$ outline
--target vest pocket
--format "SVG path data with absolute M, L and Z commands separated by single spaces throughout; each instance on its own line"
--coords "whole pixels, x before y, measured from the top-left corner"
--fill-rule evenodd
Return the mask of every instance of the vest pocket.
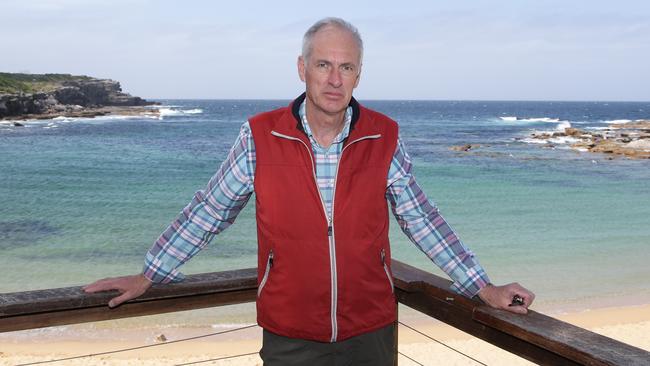
M 394 294 L 394 286 L 392 277 L 385 259 L 385 249 L 382 248 L 381 253 L 381 260 L 384 270 L 385 273 L 390 285 L 391 290 Z
M 273 265 L 273 257 L 274 255 L 272 249 L 269 253 L 267 260 L 264 274 L 262 279 L 258 287 L 257 296 L 258 297 L 259 297 L 268 279 L 269 274 L 270 270 Z

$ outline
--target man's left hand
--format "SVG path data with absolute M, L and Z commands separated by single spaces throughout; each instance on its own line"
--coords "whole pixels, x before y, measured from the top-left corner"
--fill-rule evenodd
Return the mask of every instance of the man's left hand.
M 532 292 L 523 287 L 517 283 L 513 283 L 501 286 L 495 286 L 490 284 L 483 288 L 478 292 L 478 296 L 488 305 L 495 308 L 509 311 L 521 314 L 526 314 L 528 310 L 527 310 L 534 300 L 535 296 Z M 514 300 L 517 295 L 521 300 L 521 304 L 514 303 Z

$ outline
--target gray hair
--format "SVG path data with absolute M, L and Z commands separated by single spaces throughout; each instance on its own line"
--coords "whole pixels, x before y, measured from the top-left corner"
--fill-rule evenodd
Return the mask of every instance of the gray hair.
M 359 62 L 361 62 L 363 55 L 363 42 L 360 34 L 357 28 L 350 23 L 340 18 L 334 17 L 328 17 L 318 21 L 309 28 L 304 35 L 302 46 L 302 56 L 306 61 L 312 53 L 312 42 L 315 35 L 318 31 L 327 26 L 333 26 L 345 31 L 347 31 L 352 35 L 358 46 L 360 54 Z

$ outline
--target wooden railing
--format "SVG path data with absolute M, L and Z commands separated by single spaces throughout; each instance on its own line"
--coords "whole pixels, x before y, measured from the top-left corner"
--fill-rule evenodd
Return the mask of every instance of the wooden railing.
M 523 316 L 490 308 L 477 301 L 460 296 L 449 290 L 450 281 L 394 260 L 392 267 L 396 293 L 398 301 L 463 331 L 540 365 L 619 365 L 623 366 L 650 365 L 650 352 L 629 345 L 569 324 L 533 311 Z M 107 303 L 117 293 L 111 292 L 87 294 L 77 287 L 0 294 L 0 332 L 5 332 L 61 325 L 165 313 L 255 301 L 257 288 L 255 268 L 194 275 L 189 276 L 181 283 L 154 286 L 144 295 L 113 309 L 107 308 Z

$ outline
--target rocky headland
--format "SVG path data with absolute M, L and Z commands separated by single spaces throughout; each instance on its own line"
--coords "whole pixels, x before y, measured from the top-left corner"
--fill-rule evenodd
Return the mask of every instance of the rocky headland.
M 559 141 L 566 143 L 573 149 L 580 151 L 608 154 L 610 158 L 619 157 L 626 157 L 634 159 L 650 159 L 650 120 L 639 120 L 634 122 L 622 123 L 614 123 L 610 124 L 605 128 L 597 130 L 584 130 L 570 127 L 566 128 L 562 131 L 544 132 L 536 132 L 531 134 L 530 138 L 543 142 L 552 147 Z
M 65 74 L 28 74 L 0 73 L 0 119 L 20 120 L 39 119 L 48 119 L 61 116 L 70 117 L 91 117 L 110 114 L 148 114 L 156 112 L 144 107 L 157 104 L 123 92 L 119 82 L 113 80 Z

